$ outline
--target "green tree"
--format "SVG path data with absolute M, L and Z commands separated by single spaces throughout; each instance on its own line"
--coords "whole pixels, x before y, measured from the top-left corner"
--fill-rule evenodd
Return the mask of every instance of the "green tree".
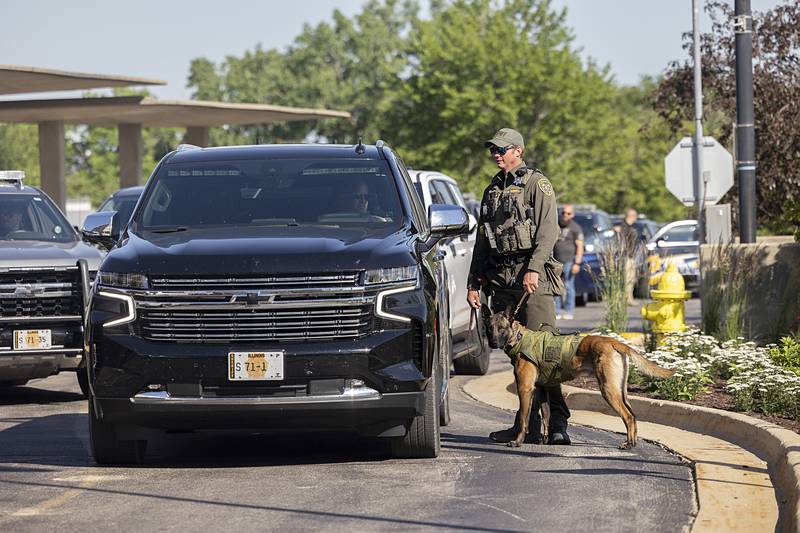
M 0 124 L 0 170 L 23 170 L 26 174 L 26 184 L 37 186 L 41 183 L 40 176 L 38 154 L 38 131 L 36 125 L 20 124 Z
M 382 136 L 380 116 L 390 107 L 394 89 L 400 82 L 400 75 L 406 66 L 404 58 L 405 37 L 417 13 L 416 3 L 393 0 L 372 0 L 365 5 L 361 13 L 350 19 L 336 9 L 332 22 L 323 22 L 315 26 L 305 26 L 302 32 L 285 51 L 263 49 L 259 46 L 238 58 L 229 56 L 219 67 L 203 57 L 193 60 L 190 68 L 189 85 L 195 98 L 319 108 L 344 109 L 352 112 L 352 120 L 320 120 L 309 126 L 308 122 L 216 128 L 211 133 L 213 143 L 230 143 L 253 142 L 258 138 L 271 142 L 303 141 L 310 133 L 312 139 L 324 138 L 341 142 L 354 141 L 359 134 L 372 141 Z

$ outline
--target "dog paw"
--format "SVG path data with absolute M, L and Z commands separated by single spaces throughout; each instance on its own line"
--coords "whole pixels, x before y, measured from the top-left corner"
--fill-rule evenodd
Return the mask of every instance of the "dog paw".
M 621 444 L 620 444 L 618 448 L 621 450 L 626 450 L 631 448 L 636 445 L 634 444 L 632 444 L 626 441 Z
M 506 444 L 509 447 L 517 448 L 521 446 L 522 445 L 518 442 L 514 441 L 511 441 Z

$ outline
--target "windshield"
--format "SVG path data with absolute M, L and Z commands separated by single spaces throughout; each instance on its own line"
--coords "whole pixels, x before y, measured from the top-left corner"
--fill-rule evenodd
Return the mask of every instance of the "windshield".
M 77 235 L 64 217 L 46 198 L 37 195 L 19 194 L 2 194 L 0 198 L 0 240 L 25 240 L 59 242 L 73 242 L 77 240 Z
M 316 225 L 358 227 L 365 226 L 385 228 L 400 227 L 403 222 L 403 214 L 395 182 L 384 160 L 291 160 L 247 160 L 165 165 L 161 168 L 135 221 L 137 228 L 145 230 L 162 230 L 230 225 L 245 226 Z

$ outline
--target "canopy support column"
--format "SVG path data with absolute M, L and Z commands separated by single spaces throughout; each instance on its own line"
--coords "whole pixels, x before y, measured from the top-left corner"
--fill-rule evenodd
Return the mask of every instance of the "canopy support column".
M 183 143 L 195 145 L 201 147 L 207 147 L 209 144 L 209 127 L 205 126 L 196 126 L 194 127 L 187 127 L 186 132 L 183 138 Z
M 64 212 L 66 205 L 65 154 L 65 130 L 63 121 L 45 121 L 38 123 L 39 143 L 39 160 L 41 180 L 41 187 Z
M 141 124 L 118 124 L 119 144 L 120 188 L 124 188 L 139 185 L 142 177 L 142 161 L 143 155 L 142 128 Z

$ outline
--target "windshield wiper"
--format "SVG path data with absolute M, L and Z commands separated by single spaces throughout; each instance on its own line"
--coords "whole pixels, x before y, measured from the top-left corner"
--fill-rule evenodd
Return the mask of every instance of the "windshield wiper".
M 149 231 L 156 233 L 169 233 L 185 231 L 189 229 L 185 226 L 173 226 L 169 227 L 164 227 L 157 229 L 153 229 Z

